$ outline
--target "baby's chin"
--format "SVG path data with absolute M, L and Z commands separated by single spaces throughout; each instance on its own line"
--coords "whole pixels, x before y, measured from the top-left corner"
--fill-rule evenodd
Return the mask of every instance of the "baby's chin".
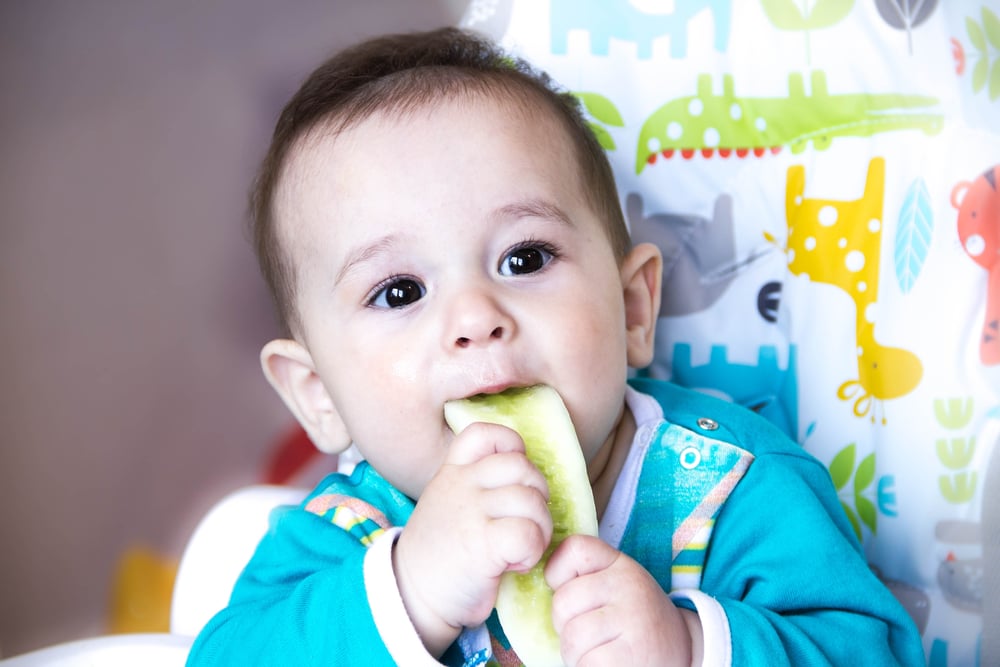
M 402 461 L 398 459 L 392 460 L 381 466 L 374 462 L 370 462 L 380 475 L 386 479 L 392 486 L 414 500 L 418 498 L 444 464 L 445 459 L 443 455 L 434 460 L 416 461 Z

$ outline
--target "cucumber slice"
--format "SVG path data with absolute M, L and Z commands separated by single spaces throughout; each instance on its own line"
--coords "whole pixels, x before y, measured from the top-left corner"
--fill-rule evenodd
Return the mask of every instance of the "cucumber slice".
M 535 464 L 546 478 L 550 493 L 549 508 L 554 524 L 553 538 L 541 561 L 526 574 L 508 572 L 501 578 L 496 605 L 497 613 L 511 646 L 526 667 L 544 667 L 563 664 L 560 654 L 559 640 L 552 623 L 552 591 L 544 580 L 543 570 L 553 550 L 569 535 L 582 533 L 596 536 L 598 529 L 595 505 L 583 455 L 572 421 L 559 394 L 552 387 L 537 385 L 532 387 L 511 389 L 499 394 L 477 396 L 447 403 L 444 408 L 445 418 L 450 428 L 457 433 L 473 422 L 486 422 L 504 425 L 518 432 L 524 441 L 528 458 Z

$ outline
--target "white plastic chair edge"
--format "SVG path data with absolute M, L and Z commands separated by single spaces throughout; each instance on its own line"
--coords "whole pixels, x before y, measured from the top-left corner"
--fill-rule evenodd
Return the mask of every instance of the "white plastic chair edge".
M 307 489 L 283 486 L 256 485 L 239 489 L 224 497 L 201 519 L 188 543 L 180 560 L 173 593 L 170 620 L 171 633 L 194 637 L 213 616 L 227 605 L 235 582 L 252 555 L 259 541 L 267 531 L 271 509 L 281 505 L 298 505 L 308 493 Z

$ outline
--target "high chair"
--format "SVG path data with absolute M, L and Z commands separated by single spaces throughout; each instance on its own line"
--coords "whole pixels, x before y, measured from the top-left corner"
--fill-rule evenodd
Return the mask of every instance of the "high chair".
M 0 661 L 2 667 L 178 667 L 184 664 L 193 639 L 212 616 L 226 605 L 233 585 L 267 528 L 269 512 L 278 505 L 297 504 L 307 495 L 308 489 L 285 486 L 255 485 L 236 490 L 222 498 L 199 522 L 184 550 L 178 569 L 171 606 L 170 633 L 156 633 L 109 635 L 76 641 L 42 649 Z

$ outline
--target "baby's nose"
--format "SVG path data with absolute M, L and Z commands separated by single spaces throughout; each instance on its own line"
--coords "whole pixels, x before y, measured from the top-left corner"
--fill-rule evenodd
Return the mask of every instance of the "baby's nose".
M 477 338 L 472 338 L 465 336 L 459 336 L 456 340 L 456 345 L 461 348 L 469 347 L 475 341 L 480 339 Z M 483 340 L 496 339 L 500 339 L 504 338 L 504 327 L 498 326 L 490 332 L 488 336 L 482 338 Z
M 486 289 L 471 289 L 458 296 L 453 303 L 449 313 L 450 323 L 446 333 L 446 344 L 459 349 L 488 345 L 503 341 L 512 336 L 514 332 L 514 320 L 497 297 Z

